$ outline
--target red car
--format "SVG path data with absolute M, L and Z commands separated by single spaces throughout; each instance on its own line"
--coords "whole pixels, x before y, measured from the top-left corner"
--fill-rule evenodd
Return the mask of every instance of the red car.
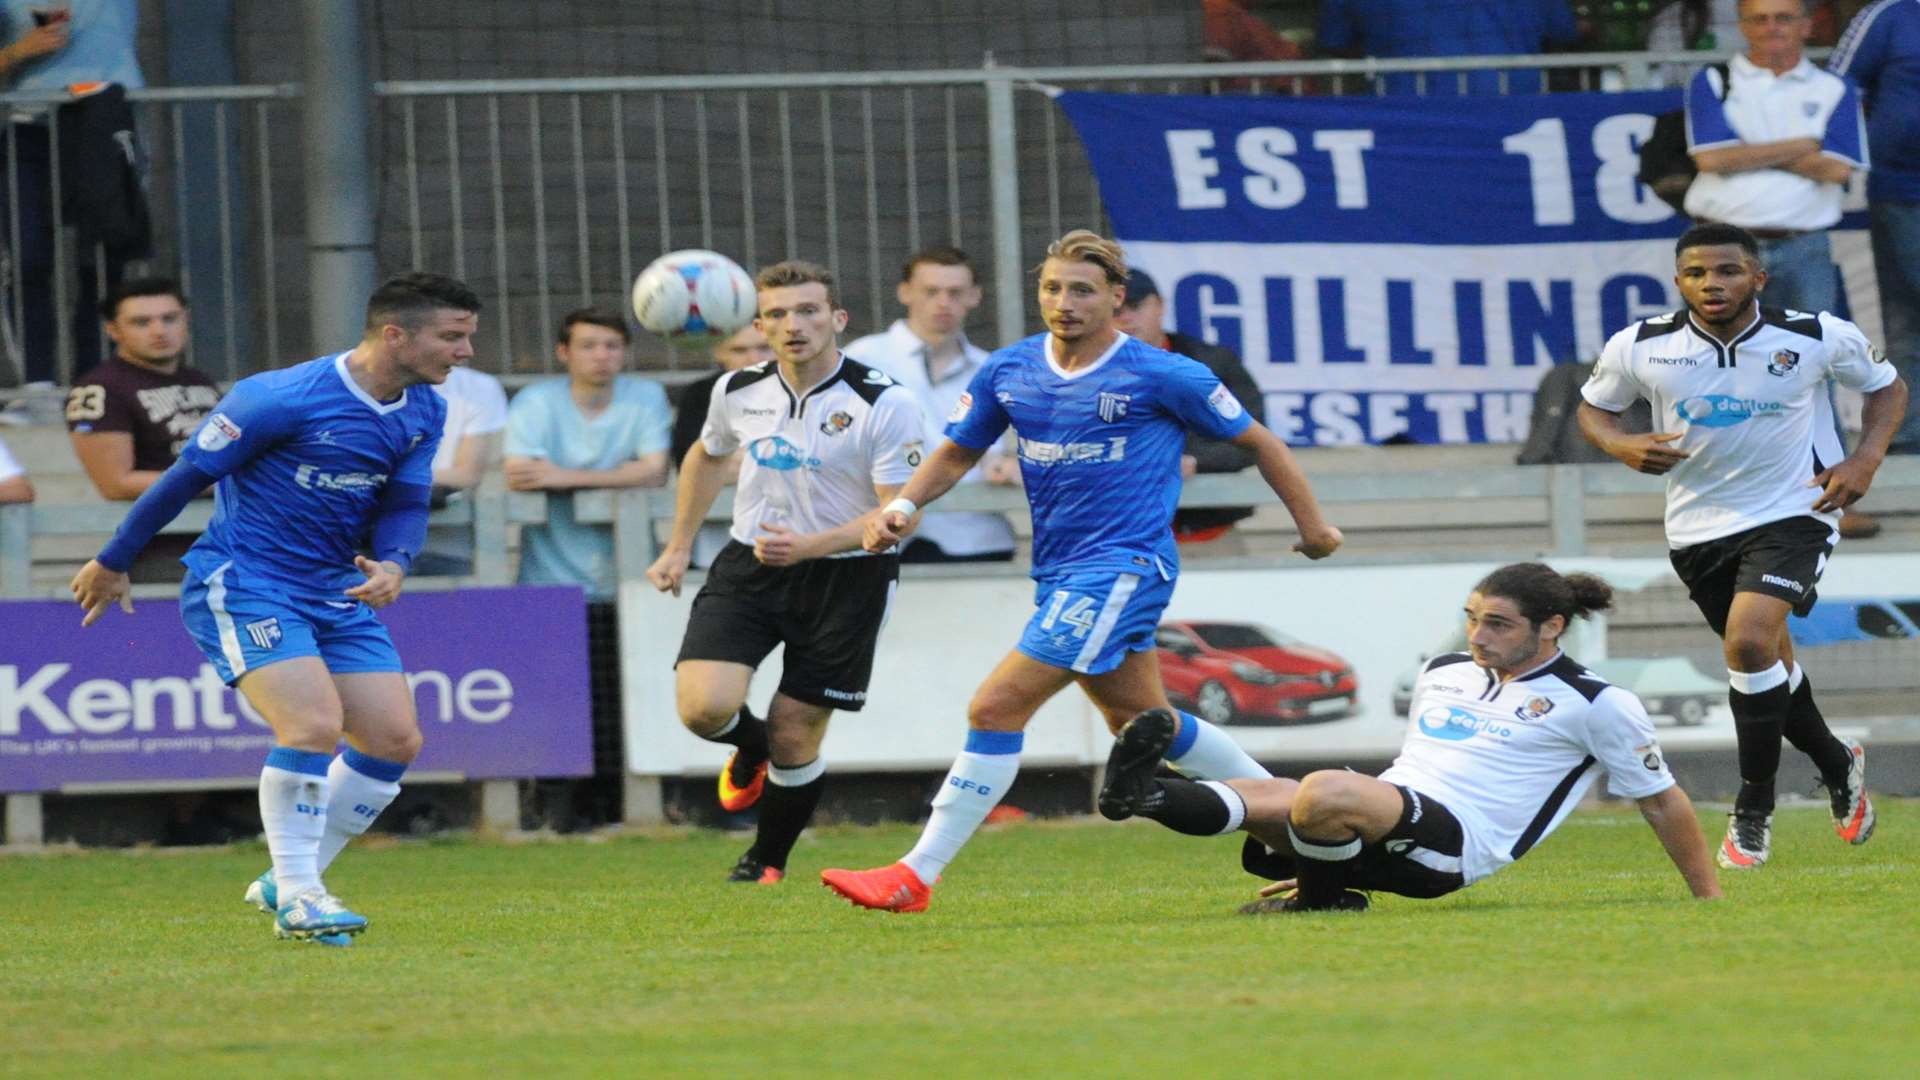
M 1214 724 L 1275 725 L 1314 723 L 1341 719 L 1353 714 L 1357 701 L 1357 679 L 1350 664 L 1330 651 L 1299 642 L 1270 629 L 1252 624 L 1205 622 L 1163 622 L 1155 632 L 1163 682 L 1171 700 Z

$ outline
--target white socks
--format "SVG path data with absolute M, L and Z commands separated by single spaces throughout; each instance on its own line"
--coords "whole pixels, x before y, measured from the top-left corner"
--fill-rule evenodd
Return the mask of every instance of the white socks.
M 1190 713 L 1181 712 L 1179 730 L 1167 756 L 1167 761 L 1189 777 L 1203 780 L 1262 779 L 1272 777 L 1270 773 L 1242 749 L 1232 738 L 1219 728 Z
M 956 759 L 932 805 L 932 814 L 917 845 L 901 860 L 927 885 L 933 884 L 1002 797 L 1017 776 L 1023 732 L 998 732 L 970 730 L 965 749 Z
M 348 747 L 328 766 L 328 780 L 332 789 L 324 831 L 317 853 L 317 869 L 323 873 L 352 838 L 363 833 L 400 792 L 399 779 L 408 765 L 368 756 Z
M 321 887 L 318 849 L 326 829 L 329 799 L 328 767 L 331 755 L 277 746 L 269 753 L 261 774 L 259 793 L 263 830 L 272 859 L 277 891 L 282 903 L 304 892 Z

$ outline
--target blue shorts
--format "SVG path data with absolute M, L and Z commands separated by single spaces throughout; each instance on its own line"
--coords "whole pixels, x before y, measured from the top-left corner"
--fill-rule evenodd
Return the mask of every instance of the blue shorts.
M 1020 652 L 1043 663 L 1084 674 L 1103 674 L 1119 666 L 1129 653 L 1153 649 L 1156 626 L 1173 593 L 1174 583 L 1154 573 L 1083 572 L 1051 576 L 1036 583 L 1036 611 L 1017 646 Z
M 231 563 L 225 563 L 203 580 L 189 571 L 183 584 L 180 605 L 185 626 L 197 645 L 228 684 L 233 684 L 246 672 L 276 662 L 304 656 L 319 656 L 332 674 L 404 670 L 386 628 L 367 605 L 343 596 L 337 599 L 290 595 L 271 584 L 241 580 Z

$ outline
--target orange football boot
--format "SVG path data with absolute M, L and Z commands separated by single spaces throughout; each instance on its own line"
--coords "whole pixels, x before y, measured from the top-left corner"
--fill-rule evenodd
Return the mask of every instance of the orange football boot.
M 768 759 L 762 759 L 752 772 L 750 780 L 744 784 L 737 784 L 734 775 L 735 765 L 739 758 L 737 749 L 729 758 L 719 775 L 717 785 L 719 805 L 730 814 L 742 811 L 756 804 L 763 792 L 768 768 Z
M 898 913 L 918 913 L 926 910 L 929 904 L 931 889 L 905 863 L 897 862 L 885 867 L 861 871 L 830 869 L 821 872 L 822 884 L 857 906 Z

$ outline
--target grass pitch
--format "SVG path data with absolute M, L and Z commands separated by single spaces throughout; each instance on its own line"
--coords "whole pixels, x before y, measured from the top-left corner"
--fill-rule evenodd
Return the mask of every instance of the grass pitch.
M 1920 803 L 1886 800 L 1871 844 L 1846 849 L 1817 807 L 1777 815 L 1774 863 L 1759 874 L 1725 878 L 1726 902 L 1696 904 L 1633 811 L 1582 812 L 1516 867 L 1455 897 L 1423 903 L 1379 895 L 1366 915 L 1238 917 L 1258 883 L 1237 869 L 1238 838 L 1194 841 L 1147 823 L 1047 822 L 987 830 L 961 855 L 924 915 L 894 916 L 853 909 L 816 884 L 820 867 L 878 865 L 899 856 L 917 833 L 909 827 L 819 829 L 804 840 L 782 887 L 737 886 L 720 881 L 746 840 L 709 832 L 511 844 L 458 840 L 350 849 L 328 881 L 374 924 L 350 950 L 282 943 L 239 896 L 265 862 L 260 846 L 149 853 L 86 852 L 0 858 L 0 1074 L 25 1075 L 574 1076 L 1383 1076 L 1913 1076 L 1920 967 Z M 1706 833 L 1717 839 L 1725 817 L 1706 814 Z

